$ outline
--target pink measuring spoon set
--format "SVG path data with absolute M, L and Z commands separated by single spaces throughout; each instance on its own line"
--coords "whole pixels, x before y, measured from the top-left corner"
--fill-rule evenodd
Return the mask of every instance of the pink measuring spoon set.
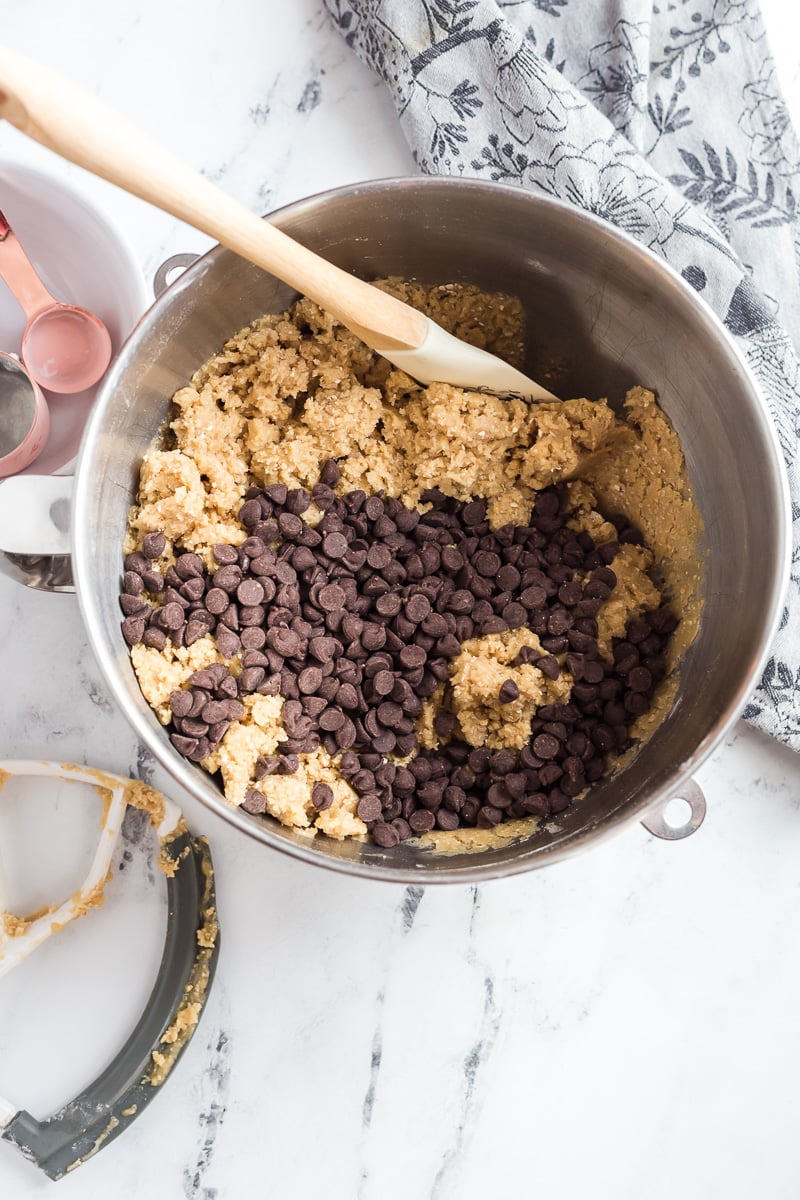
M 56 300 L 46 288 L 5 217 L 0 210 L 0 274 L 23 310 L 26 320 L 19 357 L 0 350 L 0 478 L 17 473 L 29 465 L 45 446 L 50 426 L 49 410 L 42 388 L 54 393 L 74 394 L 93 386 L 103 375 L 111 359 L 111 339 L 107 328 L 96 315 L 84 308 Z

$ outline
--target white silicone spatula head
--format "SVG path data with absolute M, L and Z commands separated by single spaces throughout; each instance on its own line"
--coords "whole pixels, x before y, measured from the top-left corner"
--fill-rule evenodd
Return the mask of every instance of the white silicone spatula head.
M 460 342 L 416 310 L 324 260 L 261 219 L 175 158 L 84 90 L 52 70 L 5 49 L 0 49 L 0 115 L 52 150 L 199 229 L 316 301 L 377 351 L 423 383 L 441 382 L 505 393 L 512 392 L 532 400 L 556 399 L 550 392 L 495 357 Z

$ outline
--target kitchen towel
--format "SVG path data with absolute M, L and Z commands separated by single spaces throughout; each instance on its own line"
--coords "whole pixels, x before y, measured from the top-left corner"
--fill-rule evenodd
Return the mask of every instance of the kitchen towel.
M 759 9 L 751 0 L 434 0 L 325 0 L 327 9 L 349 45 L 379 74 L 389 88 L 417 164 L 426 173 L 472 176 L 544 191 L 603 217 L 661 255 L 701 293 L 739 342 L 769 401 L 785 458 L 793 500 L 792 583 L 764 676 L 744 715 L 754 724 L 800 751 L 800 464 L 798 460 L 800 303 L 797 266 L 800 261 L 800 148 L 780 92 Z

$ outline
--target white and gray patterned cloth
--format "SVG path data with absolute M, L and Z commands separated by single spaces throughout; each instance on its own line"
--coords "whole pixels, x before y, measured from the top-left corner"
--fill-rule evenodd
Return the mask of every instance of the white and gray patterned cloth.
M 785 610 L 763 678 L 744 715 L 756 725 L 800 751 L 800 379 L 799 374 L 800 148 L 779 89 L 760 14 L 754 0 L 454 0 L 324 0 L 349 45 L 383 78 L 391 93 L 416 162 L 425 173 L 471 176 L 539 189 L 603 217 L 660 254 L 700 292 L 737 339 L 769 400 L 785 457 L 793 500 L 794 535 L 791 584 Z

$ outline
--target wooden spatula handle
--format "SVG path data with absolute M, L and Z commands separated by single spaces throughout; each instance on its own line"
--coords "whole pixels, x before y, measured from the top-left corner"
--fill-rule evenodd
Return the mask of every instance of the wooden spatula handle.
M 0 46 L 0 115 L 26 134 L 67 159 L 195 227 L 318 302 L 377 350 L 415 348 L 423 342 L 428 328 L 427 319 L 413 309 L 323 259 L 282 233 L 176 158 L 81 87 L 55 71 Z

